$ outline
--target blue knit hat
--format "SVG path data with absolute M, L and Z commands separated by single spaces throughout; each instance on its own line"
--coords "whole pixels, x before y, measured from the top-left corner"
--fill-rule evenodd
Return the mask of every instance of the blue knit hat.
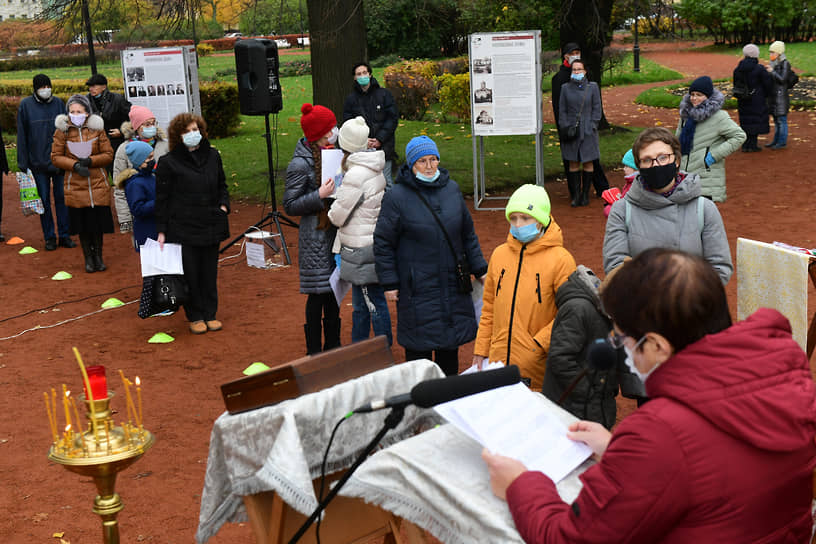
M 410 140 L 406 147 L 406 162 L 410 169 L 412 168 L 415 162 L 420 158 L 427 155 L 433 155 L 440 158 L 437 146 L 436 146 L 435 142 L 428 137 L 423 135 L 414 138 Z
M 633 150 L 629 149 L 625 154 L 622 159 L 623 165 L 629 167 L 638 171 L 638 167 L 634 159 Z
M 153 147 L 149 144 L 139 140 L 129 142 L 126 147 L 126 152 L 128 159 L 133 167 L 134 168 L 138 169 L 141 165 L 153 151 Z

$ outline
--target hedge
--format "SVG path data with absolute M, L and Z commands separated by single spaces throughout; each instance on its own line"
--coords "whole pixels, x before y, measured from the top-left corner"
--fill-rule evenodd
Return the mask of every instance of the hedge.
M 442 61 L 418 60 L 406 60 L 387 67 L 384 72 L 385 85 L 391 92 L 397 104 L 401 117 L 410 120 L 421 120 L 430 105 L 440 100 L 437 90 L 437 78 L 445 74 L 462 74 L 468 71 L 468 57 L 459 57 Z

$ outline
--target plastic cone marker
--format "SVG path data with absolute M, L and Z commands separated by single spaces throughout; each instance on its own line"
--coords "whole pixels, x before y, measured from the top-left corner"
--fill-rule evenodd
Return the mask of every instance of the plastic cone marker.
M 25 255 L 37 253 L 39 251 L 34 248 L 30 246 L 24 246 L 18 253 L 21 255 Z
M 265 364 L 261 362 L 254 362 L 246 368 L 242 373 L 247 376 L 252 375 L 269 370 L 271 369 Z
M 69 273 L 64 271 L 60 271 L 53 275 L 51 279 L 54 280 L 65 280 L 72 279 L 72 275 Z
M 101 307 L 105 309 L 115 308 L 125 305 L 122 301 L 116 298 L 110 298 L 102 303 Z
M 161 332 L 153 335 L 148 341 L 148 343 L 169 343 L 174 341 L 174 338 L 166 333 Z
M 24 240 L 19 237 L 15 236 L 11 238 L 6 242 L 9 245 L 16 245 L 24 243 Z

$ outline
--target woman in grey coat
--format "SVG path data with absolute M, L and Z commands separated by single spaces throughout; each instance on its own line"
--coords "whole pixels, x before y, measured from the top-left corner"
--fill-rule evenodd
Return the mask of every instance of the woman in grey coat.
M 770 56 L 770 64 L 767 68 L 773 83 L 773 89 L 768 99 L 770 112 L 774 119 L 775 130 L 774 139 L 765 146 L 774 149 L 785 148 L 788 136 L 788 124 L 787 119 L 790 103 L 788 80 L 790 76 L 791 66 L 785 55 L 785 43 L 780 41 L 775 41 L 769 46 Z
M 328 198 L 334 191 L 333 180 L 321 185 L 321 150 L 332 146 L 336 138 L 336 119 L 330 109 L 318 105 L 304 104 L 301 109 L 302 115 L 301 124 L 305 137 L 299 140 L 287 169 L 283 206 L 288 215 L 301 216 L 298 234 L 298 261 L 300 277 L 300 291 L 308 295 L 306 306 L 306 321 L 304 328 L 308 355 L 340 346 L 340 327 L 339 308 L 328 280 L 336 265 L 331 251 L 336 233 L 328 218 Z M 324 342 L 321 348 L 321 316 L 323 328 Z
M 589 204 L 589 194 L 594 174 L 593 162 L 600 157 L 598 127 L 602 114 L 599 89 L 596 83 L 588 81 L 585 66 L 581 59 L 575 59 L 571 64 L 571 80 L 561 86 L 559 105 L 559 131 L 563 134 L 569 127 L 578 125 L 578 134 L 576 138 L 566 141 L 562 134 L 561 141 L 562 158 L 568 162 L 568 187 L 573 206 L 585 206 Z
M 728 241 L 723 222 L 716 205 L 709 199 L 702 197 L 701 181 L 698 175 L 680 170 L 680 142 L 667 128 L 653 127 L 641 132 L 633 146 L 633 153 L 640 170 L 626 196 L 613 204 L 607 222 L 603 246 L 603 263 L 606 274 L 621 265 L 626 257 L 634 257 L 645 250 L 656 247 L 680 250 L 704 257 L 716 271 L 725 285 L 730 279 L 733 269 Z

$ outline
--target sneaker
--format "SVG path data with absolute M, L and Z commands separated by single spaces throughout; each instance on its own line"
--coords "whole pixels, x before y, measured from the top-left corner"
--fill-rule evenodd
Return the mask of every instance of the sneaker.
M 57 249 L 57 243 L 56 239 L 52 238 L 50 238 L 45 241 L 45 250 L 48 251 L 53 251 Z
M 220 321 L 216 320 L 209 320 L 207 321 L 206 322 L 206 326 L 209 331 L 217 331 L 222 329 L 222 324 Z
M 68 248 L 72 248 L 76 247 L 76 243 L 69 237 L 61 237 L 63 238 L 59 238 L 58 245 L 59 247 Z
M 5 242 L 5 237 L 1 232 L 0 235 L 0 242 Z
M 764 147 L 770 148 L 776 145 L 776 143 L 775 141 L 771 141 L 771 142 L 764 144 Z
M 204 321 L 195 321 L 190 323 L 189 328 L 192 334 L 203 334 L 207 332 L 208 328 Z
M 786 144 L 776 144 L 770 148 L 773 150 L 777 150 L 786 148 Z

